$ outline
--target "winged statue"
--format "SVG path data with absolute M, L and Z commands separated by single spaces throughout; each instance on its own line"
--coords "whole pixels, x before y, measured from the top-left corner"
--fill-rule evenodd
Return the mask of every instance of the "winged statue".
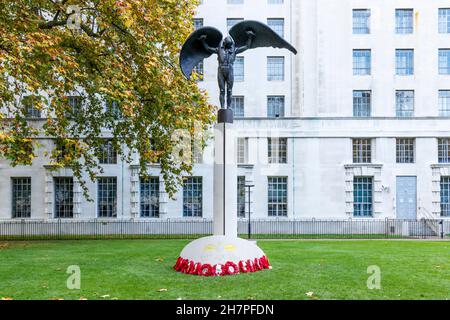
M 234 78 L 233 67 L 237 55 L 247 50 L 263 47 L 285 48 L 297 55 L 297 50 L 268 26 L 261 22 L 249 20 L 244 20 L 234 25 L 229 31 L 229 35 L 224 38 L 221 32 L 217 29 L 213 27 L 202 27 L 193 32 L 185 42 L 181 50 L 180 57 L 180 64 L 182 72 L 187 79 L 190 79 L 193 70 L 199 63 L 213 54 L 217 54 L 218 58 L 218 81 L 220 92 L 220 100 L 221 108 L 225 109 L 225 93 L 226 95 L 226 107 L 230 109 Z

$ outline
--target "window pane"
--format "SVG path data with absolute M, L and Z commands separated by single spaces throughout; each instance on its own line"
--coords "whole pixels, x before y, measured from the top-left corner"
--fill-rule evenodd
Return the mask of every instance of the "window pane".
M 228 31 L 236 24 L 244 20 L 243 18 L 227 18 L 227 27 Z
M 268 216 L 275 217 L 283 216 L 286 217 L 287 215 L 287 177 L 268 177 Z
M 159 187 L 159 177 L 151 177 L 147 178 L 140 178 L 140 216 L 143 217 L 155 217 L 155 218 L 159 217 L 159 198 L 160 194 Z
M 414 50 L 410 49 L 401 49 L 396 50 L 396 74 L 399 75 L 413 75 L 414 73 Z
M 354 91 L 353 94 L 353 116 L 356 117 L 370 117 L 371 115 L 371 91 Z
M 440 9 L 439 10 L 439 33 L 450 33 L 450 8 L 442 8 Z
M 414 163 L 415 154 L 414 149 L 415 143 L 415 139 L 409 138 L 400 138 L 396 139 L 396 162 L 399 163 Z
M 283 96 L 268 96 L 267 99 L 267 116 L 270 117 L 274 117 L 276 118 L 285 116 L 285 97 Z
M 284 81 L 284 57 L 268 57 L 267 60 L 267 69 L 268 81 Z
M 73 218 L 73 177 L 54 177 L 55 203 L 55 218 Z
M 99 158 L 99 163 L 102 164 L 116 164 L 117 162 L 117 152 L 113 144 L 112 140 L 108 139 L 105 139 L 105 141 L 102 147 L 101 154 Z
M 444 75 L 450 75 L 450 49 L 439 49 L 439 74 Z
M 184 180 L 183 187 L 183 217 L 202 217 L 202 177 L 189 177 Z
M 353 50 L 353 74 L 356 75 L 370 75 L 371 73 L 371 50 Z
M 12 218 L 31 218 L 31 177 L 25 177 L 23 178 L 11 178 L 12 186 Z
M 438 139 L 438 162 L 441 163 L 450 163 L 450 138 L 442 138 Z
M 41 111 L 34 106 L 33 100 L 31 96 L 27 96 L 22 99 L 22 104 L 24 109 L 24 113 L 26 118 L 41 118 Z
M 412 9 L 396 9 L 396 33 L 399 34 L 409 34 L 413 33 L 413 16 L 414 10 Z
M 354 213 L 353 213 L 355 217 L 369 217 L 373 216 L 373 177 L 354 177 L 353 185 L 354 195 Z
M 268 138 L 268 162 L 272 164 L 277 163 L 283 164 L 287 163 L 287 138 Z
M 370 32 L 370 22 L 371 10 L 369 9 L 354 9 L 353 12 L 353 33 L 356 34 L 369 34 Z
M 117 217 L 117 177 L 102 177 L 98 179 L 98 217 Z
M 443 217 L 450 217 L 450 177 L 441 177 L 440 186 L 440 195 L 441 215 Z
M 244 117 L 244 97 L 242 96 L 232 96 L 231 103 L 231 108 L 233 111 L 234 118 L 235 117 Z
M 238 139 L 237 137 L 237 143 L 236 147 L 237 151 L 237 163 L 239 164 L 243 164 L 247 163 L 247 153 L 248 139 L 243 137 L 239 137 Z
M 439 93 L 439 112 L 440 116 L 450 116 L 450 90 L 440 90 Z
M 396 116 L 399 117 L 413 117 L 414 115 L 414 91 L 409 90 L 407 91 L 402 90 L 396 92 Z
M 240 82 L 244 81 L 244 57 L 236 57 L 236 59 L 234 63 L 234 70 L 233 68 L 234 74 L 234 81 L 236 82 Z
M 203 27 L 204 23 L 204 22 L 203 18 L 195 18 L 193 19 L 194 29 L 196 30 L 202 27 Z
M 372 143 L 372 139 L 353 139 L 353 162 L 356 163 L 371 163 L 372 153 L 371 147 Z
M 284 38 L 284 19 L 282 18 L 268 18 L 267 21 L 268 26 L 279 35 L 279 36 Z

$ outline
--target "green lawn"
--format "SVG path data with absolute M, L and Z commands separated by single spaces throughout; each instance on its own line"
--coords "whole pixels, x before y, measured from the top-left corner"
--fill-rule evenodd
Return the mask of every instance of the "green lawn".
M 342 241 L 258 241 L 259 246 L 265 251 L 274 269 L 251 274 L 209 278 L 179 274 L 171 269 L 187 240 L 85 240 L 79 241 L 66 241 L 0 242 L 0 297 L 10 297 L 16 299 L 81 299 L 247 299 L 450 299 L 450 242 L 426 241 L 384 241 L 380 240 Z M 81 269 L 81 290 L 66 289 L 67 270 L 68 265 L 78 265 Z M 381 290 L 368 290 L 366 283 L 368 277 L 367 268 L 370 264 L 381 267 Z M 312 296 L 306 296 L 306 292 L 313 292 Z

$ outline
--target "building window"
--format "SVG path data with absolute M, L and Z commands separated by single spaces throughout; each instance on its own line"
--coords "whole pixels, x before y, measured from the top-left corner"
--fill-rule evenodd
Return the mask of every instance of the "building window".
M 270 117 L 274 117 L 276 118 L 285 116 L 285 97 L 283 96 L 268 96 L 267 99 L 267 116 Z
M 248 143 L 248 139 L 244 137 L 239 137 L 238 136 L 236 145 L 237 153 L 236 151 L 237 157 L 237 163 L 240 164 L 246 164 L 247 162 L 247 153 Z
M 353 116 L 356 117 L 370 117 L 371 115 L 371 91 L 353 91 Z
M 227 0 L 227 3 L 230 4 L 243 4 L 244 2 L 244 0 Z
M 280 164 L 284 164 L 287 163 L 287 138 L 268 138 L 268 160 L 270 164 L 274 164 L 276 163 Z
M 372 140 L 370 139 L 353 139 L 353 163 L 371 163 L 372 161 Z
M 114 119 L 118 119 L 122 118 L 122 113 L 120 109 L 119 102 L 114 100 L 111 100 L 107 102 L 107 110 L 108 114 L 112 116 Z
M 282 18 L 268 18 L 267 21 L 267 25 L 275 32 L 281 37 L 284 38 L 284 19 Z
M 450 49 L 439 49 L 439 74 L 444 75 L 450 75 Z
M 399 34 L 409 34 L 413 33 L 413 16 L 414 10 L 412 9 L 396 9 L 396 33 Z
M 227 29 L 228 31 L 235 25 L 240 22 L 244 20 L 243 18 L 227 18 Z
M 413 117 L 414 115 L 414 91 L 410 90 L 398 90 L 400 91 L 396 91 L 396 116 L 399 117 Z
M 354 217 L 373 217 L 373 177 L 354 177 L 353 186 L 354 202 L 353 207 L 353 213 Z
M 69 96 L 68 99 L 68 103 L 71 109 L 72 114 L 76 114 L 81 111 L 82 103 L 82 97 L 80 96 Z
M 440 186 L 440 196 L 441 216 L 444 217 L 450 217 L 450 177 L 446 176 L 448 177 L 441 177 Z
M 244 117 L 244 96 L 232 96 L 231 101 L 231 108 L 233 112 L 234 117 Z
M 438 162 L 441 163 L 450 163 L 450 138 L 439 138 L 438 141 Z
M 24 112 L 26 118 L 41 118 L 41 110 L 37 109 L 34 104 L 31 96 L 27 96 L 22 99 L 22 103 Z
M 31 177 L 22 177 L 20 178 L 11 178 L 12 186 L 12 218 L 31 218 Z
M 204 22 L 203 18 L 195 18 L 193 19 L 194 29 L 196 30 L 202 27 L 203 27 L 204 23 Z
M 282 0 L 268 0 L 268 4 L 283 4 L 284 1 Z
M 117 217 L 117 177 L 99 177 L 98 180 L 98 217 Z
M 396 52 L 396 74 L 399 75 L 413 75 L 414 73 L 414 50 L 410 49 L 397 49 Z
M 450 33 L 450 8 L 440 8 L 439 11 L 439 33 Z
M 189 177 L 185 179 L 183 185 L 183 217 L 202 217 L 202 177 Z
M 203 162 L 203 149 L 200 141 L 196 141 L 193 139 L 200 139 L 200 138 L 193 136 L 191 136 L 191 155 L 192 159 L 191 160 L 192 164 L 199 164 Z
M 234 70 L 233 68 L 234 74 L 234 81 L 237 82 L 243 82 L 244 80 L 244 57 L 240 56 L 241 57 L 236 57 L 236 59 L 234 63 Z
M 55 218 L 73 218 L 73 177 L 54 177 L 55 203 Z
M 238 176 L 237 179 L 237 215 L 242 218 L 245 217 L 245 176 Z
M 369 9 L 354 9 L 353 12 L 353 34 L 369 34 L 370 32 L 370 22 L 371 10 Z
M 446 116 L 444 117 L 450 116 L 450 90 L 439 90 L 439 115 L 442 116 Z
M 159 194 L 160 196 L 159 187 L 159 177 L 150 177 L 146 178 L 140 178 L 140 216 L 148 218 L 148 217 L 155 218 L 159 217 Z
M 267 71 L 268 81 L 284 81 L 284 57 L 268 57 L 267 60 Z
M 399 163 L 414 163 L 415 155 L 415 139 L 411 138 L 400 138 L 396 139 L 396 162 Z
M 287 217 L 287 177 L 268 177 L 268 217 Z
M 106 138 L 101 148 L 101 153 L 99 159 L 99 163 L 102 164 L 117 164 L 117 152 L 112 140 Z
M 369 49 L 356 49 L 358 50 L 353 50 L 353 75 L 370 75 L 371 73 L 371 50 Z

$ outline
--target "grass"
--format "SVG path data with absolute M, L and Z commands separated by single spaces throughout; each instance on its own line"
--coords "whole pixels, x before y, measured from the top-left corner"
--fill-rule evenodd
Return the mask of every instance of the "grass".
M 251 274 L 215 278 L 209 278 L 180 274 L 171 269 L 180 251 L 188 241 L 181 240 L 83 240 L 73 241 L 0 242 L 0 297 L 10 297 L 14 299 L 174 299 L 180 298 L 185 299 L 450 299 L 450 242 L 428 241 L 387 241 L 383 240 L 333 241 L 257 241 L 269 258 L 274 269 Z M 66 288 L 67 268 L 71 265 L 78 265 L 81 269 L 81 290 L 70 290 Z M 367 269 L 371 264 L 381 267 L 381 290 L 368 290 L 366 283 L 368 276 Z M 306 292 L 314 292 L 310 298 Z

